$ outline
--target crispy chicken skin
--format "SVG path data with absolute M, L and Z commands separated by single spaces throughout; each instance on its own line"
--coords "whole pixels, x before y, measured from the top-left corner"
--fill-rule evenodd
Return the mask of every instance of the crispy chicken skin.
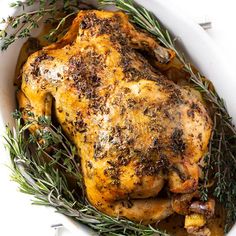
M 55 116 L 66 134 L 77 147 L 81 162 L 87 197 L 91 204 L 103 212 L 115 216 L 122 216 L 132 220 L 146 224 L 156 222 L 168 216 L 174 212 L 170 195 L 179 194 L 189 194 L 195 192 L 198 186 L 199 174 L 199 168 L 198 163 L 206 152 L 212 128 L 212 123 L 205 108 L 199 99 L 188 90 L 177 85 L 173 82 L 168 80 L 141 55 L 146 53 L 156 58 L 157 64 L 167 64 L 175 57 L 174 53 L 170 50 L 162 47 L 149 35 L 135 28 L 124 13 L 90 10 L 79 12 L 67 34 L 59 41 L 31 55 L 24 66 L 23 71 L 21 89 L 18 93 L 19 107 L 24 111 L 24 118 L 28 120 L 27 111 L 33 112 L 36 117 L 44 115 L 51 116 L 53 106 Z M 168 194 L 159 194 L 165 184 Z M 33 126 L 32 131 L 41 127 Z

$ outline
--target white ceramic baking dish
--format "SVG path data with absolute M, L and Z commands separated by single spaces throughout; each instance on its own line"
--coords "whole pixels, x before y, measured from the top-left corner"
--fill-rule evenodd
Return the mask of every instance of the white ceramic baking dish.
M 165 26 L 179 41 L 185 52 L 191 60 L 205 76 L 213 82 L 217 90 L 226 102 L 229 111 L 234 120 L 236 120 L 236 84 L 234 72 L 227 64 L 212 41 L 200 26 L 192 22 L 188 16 L 178 8 L 176 1 L 170 0 L 138 0 L 136 1 L 153 12 Z M 34 207 L 30 205 L 29 197 L 25 195 L 16 192 L 16 185 L 9 181 L 9 170 L 1 163 L 9 163 L 9 157 L 1 145 L 0 176 L 0 186 L 1 190 L 0 201 L 1 216 L 4 216 L 0 220 L 0 235 L 51 235 L 47 229 L 52 223 L 61 223 L 77 235 L 95 235 L 85 227 L 74 222 L 63 216 L 54 213 L 54 209 L 39 207 Z M 19 51 L 24 40 L 21 40 L 14 44 L 5 52 L 0 54 L 0 131 L 2 135 L 5 129 L 5 124 L 12 122 L 11 113 L 15 108 L 15 89 L 13 85 L 14 72 Z M 0 13 L 5 16 L 14 14 L 14 11 L 7 6 L 7 0 L 1 0 L 1 8 Z M 228 234 L 232 236 L 236 234 L 236 227 Z M 95 3 L 97 1 L 90 0 L 89 2 Z M 6 231 L 7 234 L 1 234 Z

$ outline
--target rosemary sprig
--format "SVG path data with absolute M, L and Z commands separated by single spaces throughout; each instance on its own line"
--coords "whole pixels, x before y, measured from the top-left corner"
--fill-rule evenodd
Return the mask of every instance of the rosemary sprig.
M 22 125 L 23 122 L 19 112 L 15 112 L 14 116 L 16 120 L 15 127 L 11 130 L 8 126 L 5 138 L 6 142 L 6 146 L 10 153 L 12 164 L 12 179 L 18 183 L 21 191 L 34 196 L 33 204 L 52 206 L 56 208 L 58 212 L 62 213 L 88 226 L 96 231 L 101 235 L 122 236 L 149 236 L 153 235 L 160 236 L 170 236 L 168 234 L 150 226 L 146 226 L 121 218 L 116 218 L 105 215 L 88 203 L 83 193 L 83 183 L 78 165 L 75 161 L 75 154 L 73 146 L 65 137 L 60 128 L 56 128 L 48 119 L 42 117 L 38 120 L 31 119 L 27 124 Z M 46 133 L 37 134 L 37 136 L 29 135 L 28 129 L 30 125 L 35 124 L 35 122 L 48 128 Z M 71 189 L 70 183 L 66 177 L 66 173 L 72 174 L 77 183 L 76 188 Z M 54 155 L 47 151 L 50 148 L 54 148 L 64 154 L 59 160 Z M 42 160 L 42 155 L 47 153 L 46 157 L 49 157 L 49 162 Z M 67 158 L 67 165 L 61 165 L 61 161 Z M 44 142 L 39 142 L 39 138 L 43 138 Z
M 209 191 L 207 187 L 209 179 L 213 178 L 215 183 L 213 189 L 213 195 L 217 198 L 219 202 L 223 204 L 226 210 L 226 214 L 225 232 L 229 231 L 236 220 L 236 189 L 235 185 L 236 179 L 236 130 L 234 125 L 223 100 L 214 89 L 211 88 L 212 85 L 199 73 L 194 72 L 191 65 L 177 49 L 168 31 L 163 28 L 162 27 L 155 16 L 143 7 L 137 4 L 132 0 L 99 0 L 101 6 L 108 5 L 113 5 L 125 12 L 130 16 L 131 21 L 155 36 L 164 46 L 171 49 L 175 52 L 177 57 L 182 64 L 184 69 L 189 75 L 189 79 L 193 84 L 201 93 L 206 101 L 211 104 L 214 116 L 214 122 L 213 126 L 214 128 L 209 146 L 209 150 L 206 156 L 205 161 L 206 165 L 203 169 L 205 175 L 203 184 L 200 188 L 202 196 L 202 200 L 207 200 Z M 214 172 L 213 176 L 210 175 Z

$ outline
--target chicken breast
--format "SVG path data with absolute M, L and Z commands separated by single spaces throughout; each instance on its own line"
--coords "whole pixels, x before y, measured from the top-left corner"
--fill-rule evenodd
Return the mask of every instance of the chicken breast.
M 84 181 L 87 197 L 91 204 L 101 211 L 113 216 L 122 216 L 132 220 L 146 224 L 156 222 L 168 216 L 174 212 L 171 203 L 171 194 L 188 194 L 197 191 L 199 176 L 199 162 L 206 152 L 212 129 L 212 122 L 203 104 L 191 91 L 181 87 L 168 80 L 144 58 L 144 54 L 151 55 L 161 65 L 169 63 L 175 56 L 171 50 L 164 48 L 149 35 L 135 28 L 124 13 L 89 10 L 79 12 L 67 34 L 59 41 L 31 55 L 24 66 L 23 71 L 21 89 L 18 95 L 19 106 L 24 112 L 24 119 L 28 119 L 27 112 L 33 112 L 35 117 L 44 116 L 51 116 L 53 102 L 55 109 L 55 116 L 67 135 L 77 147 L 81 162 Z M 41 127 L 33 126 L 32 131 Z

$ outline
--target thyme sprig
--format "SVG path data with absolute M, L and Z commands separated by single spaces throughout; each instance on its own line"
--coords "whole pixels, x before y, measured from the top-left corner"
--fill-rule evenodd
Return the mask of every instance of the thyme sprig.
M 33 119 L 23 125 L 21 115 L 18 111 L 13 114 L 17 122 L 12 130 L 8 126 L 5 138 L 6 142 L 6 146 L 10 153 L 12 165 L 12 179 L 19 184 L 20 191 L 34 196 L 33 204 L 51 206 L 55 207 L 57 211 L 66 215 L 72 218 L 76 221 L 83 223 L 93 229 L 101 235 L 112 236 L 149 236 L 153 235 L 160 236 L 169 236 L 169 234 L 149 226 L 145 226 L 122 218 L 116 218 L 105 215 L 88 203 L 83 193 L 83 183 L 78 165 L 75 161 L 75 148 L 64 135 L 60 128 L 56 127 L 45 117 L 41 117 L 37 120 Z M 29 134 L 28 129 L 31 125 L 36 123 L 47 128 L 47 133 L 43 132 L 36 135 Z M 73 189 L 71 188 L 69 178 L 65 175 L 70 173 L 76 181 L 76 185 Z M 55 156 L 55 152 L 48 151 L 49 147 L 52 151 L 54 147 L 58 152 L 63 154 L 59 159 Z M 45 161 L 44 154 L 49 157 L 49 161 Z M 67 164 L 60 161 L 67 160 Z M 44 142 L 37 141 L 42 138 Z
M 130 16 L 131 21 L 155 36 L 165 47 L 172 49 L 183 66 L 183 68 L 189 75 L 189 79 L 196 89 L 200 91 L 204 98 L 204 100 L 211 104 L 214 116 L 213 119 L 213 129 L 208 152 L 205 158 L 205 165 L 203 169 L 204 175 L 204 184 L 200 187 L 202 200 L 207 200 L 209 192 L 208 186 L 208 182 L 212 177 L 215 182 L 212 192 L 219 202 L 223 204 L 226 210 L 226 215 L 225 232 L 229 231 L 236 220 L 236 188 L 235 184 L 236 180 L 236 130 L 231 118 L 226 108 L 224 101 L 212 87 L 212 84 L 207 80 L 198 72 L 194 72 L 190 63 L 186 60 L 184 56 L 176 47 L 168 31 L 161 26 L 154 14 L 150 12 L 143 7 L 137 4 L 132 0 L 98 0 L 102 6 L 107 5 L 113 5 L 125 12 Z M 213 176 L 210 175 L 214 172 Z
M 3 26 L 0 30 L 0 38 L 2 41 L 1 50 L 5 50 L 14 42 L 19 39 L 25 38 L 30 36 L 33 29 L 39 28 L 40 23 L 43 22 L 49 24 L 49 23 L 55 26 L 50 32 L 45 35 L 45 39 L 51 42 L 57 40 L 59 36 L 61 36 L 67 31 L 63 27 L 68 19 L 69 21 L 72 16 L 76 14 L 80 8 L 80 3 L 76 0 L 69 1 L 69 0 L 56 1 L 56 0 L 30 0 L 26 1 L 17 1 L 10 4 L 10 8 L 11 7 L 24 11 L 17 15 L 6 17 L 8 18 L 3 18 L 0 22 Z M 29 10 L 33 6 L 35 10 Z

